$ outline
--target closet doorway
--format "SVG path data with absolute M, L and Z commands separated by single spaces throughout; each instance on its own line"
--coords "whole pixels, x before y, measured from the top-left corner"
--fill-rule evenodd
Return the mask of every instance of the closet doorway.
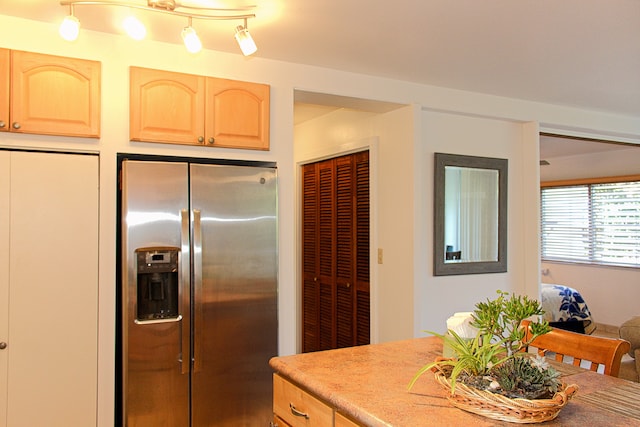
M 364 151 L 306 164 L 301 167 L 302 187 L 302 327 L 303 352 L 307 352 L 370 344 L 370 235 L 369 152 Z

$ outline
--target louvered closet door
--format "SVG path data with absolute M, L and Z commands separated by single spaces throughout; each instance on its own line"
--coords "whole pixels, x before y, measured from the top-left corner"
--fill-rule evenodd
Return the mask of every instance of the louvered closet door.
M 302 171 L 303 190 L 302 211 L 302 240 L 302 263 L 303 277 L 302 290 L 303 298 L 302 302 L 303 320 L 303 352 L 317 351 L 318 347 L 318 322 L 319 318 L 318 311 L 319 288 L 318 281 L 318 232 L 317 214 L 318 206 L 318 185 L 316 164 L 304 165 Z
M 355 335 L 355 345 L 365 345 L 370 343 L 370 199 L 369 184 L 370 180 L 369 171 L 369 152 L 355 154 L 355 196 L 356 205 L 354 209 L 355 217 L 354 229 L 355 233 L 355 265 L 352 270 L 356 273 L 354 279 L 355 287 L 355 312 L 356 324 L 354 329 Z
M 303 166 L 303 183 L 303 351 L 307 352 L 365 344 L 369 342 L 369 177 L 368 152 L 363 152 Z

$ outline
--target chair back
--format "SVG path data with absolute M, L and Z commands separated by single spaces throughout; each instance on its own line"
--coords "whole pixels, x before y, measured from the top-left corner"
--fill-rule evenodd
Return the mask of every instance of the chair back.
M 597 372 L 600 365 L 604 366 L 604 374 L 617 377 L 619 373 L 622 356 L 630 350 L 630 342 L 620 339 L 608 338 L 577 333 L 556 328 L 552 328 L 551 332 L 537 337 L 529 346 L 536 348 L 539 355 L 543 355 L 547 352 L 555 352 L 555 361 L 565 362 L 565 356 L 573 358 L 572 365 L 580 366 Z M 530 340 L 532 335 L 529 326 L 530 321 L 524 321 L 523 325 L 526 329 L 526 340 Z

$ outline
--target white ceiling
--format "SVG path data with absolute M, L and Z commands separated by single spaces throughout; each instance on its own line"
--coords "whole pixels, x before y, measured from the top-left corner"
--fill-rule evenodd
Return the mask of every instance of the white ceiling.
M 607 142 L 548 135 L 540 135 L 540 159 L 550 161 L 556 158 L 603 153 L 622 150 L 635 149 L 640 149 L 640 145 L 636 144 Z
M 198 0 L 215 5 L 236 5 L 257 4 L 256 18 L 249 20 L 249 28 L 259 48 L 256 56 L 427 84 L 640 117 L 640 0 L 396 0 L 392 2 L 364 0 L 258 0 L 230 1 Z M 0 13 L 58 24 L 69 11 L 56 0 L 0 0 Z M 201 36 L 205 48 L 231 52 L 239 52 L 232 35 L 236 22 L 212 21 L 194 21 L 194 26 Z M 122 14 L 124 8 L 97 6 L 76 6 L 75 13 L 84 28 L 110 32 L 120 32 L 113 18 Z M 179 33 L 187 19 L 140 11 L 137 16 L 149 23 L 149 38 L 181 44 Z M 147 0 L 130 0 L 144 4 Z

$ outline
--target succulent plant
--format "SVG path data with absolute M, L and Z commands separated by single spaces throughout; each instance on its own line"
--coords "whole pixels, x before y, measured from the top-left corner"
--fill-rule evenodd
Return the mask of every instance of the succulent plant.
M 477 328 L 483 336 L 489 336 L 492 342 L 499 342 L 510 357 L 531 344 L 524 341 L 525 333 L 524 329 L 520 326 L 522 321 L 532 316 L 541 316 L 544 312 L 539 302 L 526 296 L 514 295 L 509 296 L 508 292 L 497 290 L 498 298 L 478 303 L 472 315 L 473 319 L 470 325 Z M 530 324 L 534 338 L 552 330 L 546 321 L 537 321 Z
M 560 390 L 562 384 L 559 378 L 559 373 L 554 369 L 548 365 L 544 358 L 537 356 L 536 358 L 528 357 L 514 357 L 495 367 L 491 371 L 491 375 L 499 385 L 493 391 L 513 398 L 518 397 L 529 399 L 551 398 L 556 392 Z

